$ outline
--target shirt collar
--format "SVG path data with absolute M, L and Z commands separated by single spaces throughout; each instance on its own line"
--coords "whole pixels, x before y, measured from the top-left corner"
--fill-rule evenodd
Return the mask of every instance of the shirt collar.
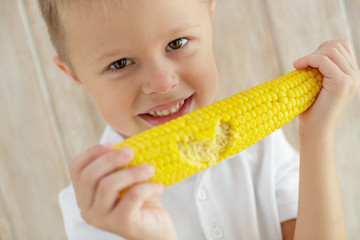
M 124 137 L 118 132 L 114 129 L 108 125 L 107 125 L 104 130 L 100 140 L 99 144 L 110 143 L 114 145 L 119 143 L 123 141 L 124 139 Z

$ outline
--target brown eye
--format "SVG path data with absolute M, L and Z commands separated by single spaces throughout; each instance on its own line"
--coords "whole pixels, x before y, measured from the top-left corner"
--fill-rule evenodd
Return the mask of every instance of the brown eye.
M 177 39 L 169 43 L 166 49 L 167 51 L 176 50 L 186 45 L 189 40 L 185 38 L 180 38 L 178 39 Z
M 111 64 L 109 68 L 113 70 L 120 70 L 133 63 L 132 62 L 132 61 L 128 59 L 124 58 L 119 60 L 118 60 L 115 62 Z

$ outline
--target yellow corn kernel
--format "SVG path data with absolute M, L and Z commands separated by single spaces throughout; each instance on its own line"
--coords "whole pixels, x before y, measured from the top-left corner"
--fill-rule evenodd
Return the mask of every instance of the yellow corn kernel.
M 132 147 L 135 153 L 134 160 L 125 167 L 147 164 L 152 164 L 157 171 L 151 181 L 162 183 L 166 186 L 176 183 L 198 172 L 215 165 L 219 162 L 249 147 L 277 129 L 283 126 L 312 105 L 316 98 L 322 86 L 322 76 L 317 69 L 309 68 L 303 70 L 296 70 L 276 79 L 230 97 L 161 125 L 152 128 L 129 138 L 114 146 L 114 150 L 124 147 Z

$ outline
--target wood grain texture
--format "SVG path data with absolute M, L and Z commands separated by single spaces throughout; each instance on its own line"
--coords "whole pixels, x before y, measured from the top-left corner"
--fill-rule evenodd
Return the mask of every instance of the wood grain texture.
M 360 91 L 346 111 L 340 122 L 341 127 L 338 131 L 338 142 L 342 143 L 341 147 L 337 147 L 338 155 L 338 160 L 341 161 L 340 172 L 340 177 L 342 181 L 342 186 L 347 186 L 343 198 L 345 209 L 347 216 L 347 224 L 349 227 L 349 231 L 350 239 L 358 239 L 360 232 L 360 190 L 358 186 L 360 179 L 359 173 L 360 169 L 360 153 L 359 149 L 360 143 L 360 126 L 359 122 L 360 118 Z M 356 0 L 344 0 L 349 24 L 351 29 L 352 41 L 356 57 L 360 66 L 360 31 L 359 27 L 360 19 L 360 1 Z
M 0 0 L 0 70 L 0 239 L 19 240 L 32 240 L 65 239 L 61 216 L 57 201 L 57 193 L 70 182 L 67 167 L 69 161 L 85 149 L 97 143 L 105 124 L 90 97 L 84 94 L 74 82 L 56 67 L 52 60 L 56 53 L 50 42 L 44 21 L 41 16 L 35 0 Z M 358 58 L 360 54 L 360 30 L 358 26 L 360 7 L 359 0 L 278 0 L 275 5 L 271 0 L 228 0 L 218 1 L 214 21 L 214 49 L 220 77 L 219 91 L 216 101 L 280 76 L 292 69 L 292 61 L 315 50 L 322 42 L 332 39 L 348 39 L 353 42 Z M 360 145 L 360 96 L 358 95 L 347 109 L 340 122 L 337 134 L 336 150 L 343 198 L 350 239 L 357 239 L 360 234 L 360 189 L 355 186 L 360 180 L 360 153 L 358 149 Z M 298 148 L 297 119 L 283 128 L 293 147 Z
M 271 21 L 272 31 L 276 38 L 277 51 L 282 71 L 285 72 L 292 68 L 291 65 L 292 61 L 297 58 L 313 52 L 322 42 L 335 39 L 345 39 L 353 41 L 351 28 L 348 19 L 347 10 L 342 0 L 313 0 L 309 1 L 281 0 L 275 5 L 271 0 L 267 0 L 268 10 Z M 342 191 L 347 224 L 351 239 L 355 239 L 360 233 L 359 225 L 360 221 L 359 212 L 360 189 L 353 184 L 360 181 L 360 176 L 358 173 L 360 169 L 359 163 L 360 157 L 358 149 L 360 141 L 359 108 L 359 95 L 354 100 L 346 110 L 338 126 L 336 142 L 336 148 L 339 178 Z M 297 126 L 292 124 L 292 128 L 287 130 L 289 135 L 295 136 L 295 140 L 291 139 L 298 148 Z M 355 0 L 351 6 L 357 14 L 360 11 L 359 4 L 354 4 Z M 351 1 L 346 1 L 350 4 Z
M 217 61 L 220 81 L 217 101 L 229 96 L 280 76 L 280 71 L 278 62 L 276 58 L 276 51 L 270 27 L 268 20 L 265 6 L 262 0 L 245 1 L 227 0 L 218 2 L 214 19 L 214 39 L 215 57 Z
M 46 25 L 42 18 L 40 11 L 35 0 L 24 0 L 32 30 L 39 57 L 48 86 L 49 93 L 54 100 L 53 110 L 56 115 L 59 125 L 63 134 L 65 144 L 69 155 L 68 162 L 86 149 L 97 144 L 105 125 L 105 123 L 98 112 L 91 98 L 83 92 L 79 86 L 69 77 L 58 68 L 53 61 L 53 58 L 56 54 L 54 49 L 50 42 Z
M 6 195 L 2 188 L 1 184 L 0 187 L 0 239 L 14 240 L 15 238 L 14 230 L 12 226 L 13 226 L 12 220 L 10 216 L 6 202 Z M 1 155 L 1 151 L 0 153 Z
M 341 0 L 318 0 L 314 1 L 308 0 L 303 1 L 289 0 L 279 0 L 276 5 L 270 0 L 266 0 L 270 24 L 275 37 L 276 49 L 281 68 L 282 75 L 283 74 L 294 69 L 292 63 L 295 59 L 311 53 L 317 49 L 323 42 L 334 39 L 344 39 L 349 38 L 348 28 L 346 28 L 346 17 Z M 285 132 L 293 146 L 299 150 L 298 125 L 297 119 L 284 127 Z
M 28 39 L 28 35 L 24 27 L 20 9 L 16 1 L 8 0 L 2 0 L 0 11 L 1 20 L 0 25 L 1 36 L 7 36 L 0 38 L 0 69 L 0 106 L 2 117 L 0 124 L 0 154 L 1 158 L 0 177 L 1 192 L 3 213 L 1 220 L 8 218 L 8 229 L 14 229 L 10 232 L 1 233 L 1 239 L 8 237 L 19 240 L 26 239 L 64 239 L 64 233 L 61 229 L 62 221 L 57 201 L 57 193 L 64 185 L 68 181 L 67 170 L 63 163 L 64 154 L 59 147 L 59 143 L 54 130 L 54 126 L 49 116 L 47 105 L 39 86 L 37 69 L 34 63 L 35 60 Z
M 344 0 L 344 2 L 348 19 L 349 24 L 351 29 L 352 40 L 354 48 L 356 52 L 358 62 L 360 62 L 360 29 L 359 25 L 360 21 L 360 13 L 359 15 L 360 7 L 360 1 L 356 0 Z

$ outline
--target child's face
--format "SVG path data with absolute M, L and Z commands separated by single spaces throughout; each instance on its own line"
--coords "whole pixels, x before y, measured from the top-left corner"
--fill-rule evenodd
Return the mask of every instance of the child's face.
M 68 42 L 68 54 L 77 75 L 71 74 L 68 67 L 58 59 L 57 65 L 63 65 L 65 69 L 93 98 L 100 112 L 108 124 L 125 136 L 130 136 L 210 104 L 214 99 L 217 91 L 218 77 L 213 54 L 212 41 L 212 29 L 210 9 L 208 4 L 199 0 L 183 0 L 179 1 L 171 0 L 122 0 L 119 5 L 100 13 L 96 6 L 92 8 L 79 8 L 76 14 L 72 14 L 66 27 Z M 91 5 L 98 4 L 91 1 Z

